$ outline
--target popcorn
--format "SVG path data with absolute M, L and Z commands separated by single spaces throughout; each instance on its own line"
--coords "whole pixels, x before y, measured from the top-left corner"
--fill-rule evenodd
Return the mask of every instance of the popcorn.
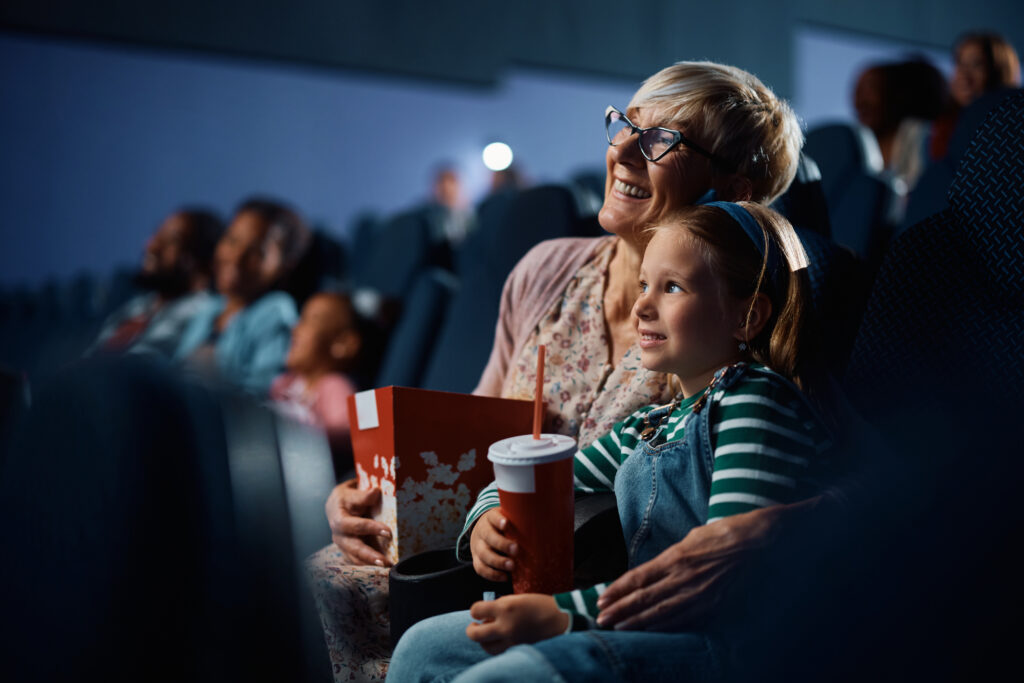
M 478 492 L 493 479 L 493 471 L 486 455 L 490 444 L 505 437 L 529 432 L 532 424 L 532 402 L 398 387 L 386 387 L 349 398 L 355 467 L 360 489 L 380 487 L 382 500 L 372 516 L 392 528 L 392 539 L 385 552 L 392 564 L 418 552 L 454 546 L 466 515 Z

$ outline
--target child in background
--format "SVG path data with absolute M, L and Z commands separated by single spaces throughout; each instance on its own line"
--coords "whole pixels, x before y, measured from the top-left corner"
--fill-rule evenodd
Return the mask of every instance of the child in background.
M 304 422 L 323 427 L 328 435 L 337 468 L 348 470 L 351 466 L 347 398 L 358 390 L 348 374 L 355 368 L 363 342 L 358 317 L 348 296 L 340 293 L 319 293 L 310 298 L 303 308 L 300 319 L 293 329 L 285 364 L 287 372 L 278 376 L 271 385 L 270 396 L 284 412 Z
M 510 680 L 511 671 L 521 680 L 597 680 L 611 677 L 631 680 L 726 679 L 724 644 L 708 632 L 677 632 L 686 615 L 673 613 L 673 576 L 688 569 L 674 564 L 671 548 L 695 527 L 750 510 L 810 498 L 832 438 L 800 387 L 808 381 L 805 317 L 809 304 L 806 255 L 790 223 L 774 212 L 755 203 L 714 202 L 685 209 L 652 230 L 642 263 L 638 297 L 633 310 L 645 368 L 675 374 L 680 391 L 671 404 L 642 408 L 575 456 L 575 484 L 578 491 L 614 490 L 629 556 L 630 574 L 620 581 L 559 595 L 519 594 L 474 604 L 469 612 L 452 613 L 420 622 L 402 636 L 391 662 L 388 681 L 446 680 L 462 672 L 461 680 Z M 504 534 L 509 521 L 502 516 L 494 483 L 481 492 L 460 539 L 459 554 L 469 548 L 476 571 L 487 580 L 506 580 L 519 550 Z

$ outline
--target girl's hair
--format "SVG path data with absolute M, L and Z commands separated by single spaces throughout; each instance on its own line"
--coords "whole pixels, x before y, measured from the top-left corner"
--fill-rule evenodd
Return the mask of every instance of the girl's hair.
M 357 335 L 359 340 L 358 349 L 353 357 L 335 364 L 335 370 L 347 374 L 360 387 L 372 386 L 383 356 L 382 349 L 386 348 L 384 331 L 380 324 L 362 313 L 349 293 L 334 289 L 321 290 L 312 296 L 325 296 L 342 309 L 346 327 Z
M 723 281 L 728 295 L 741 299 L 752 298 L 759 293 L 767 295 L 772 305 L 771 315 L 758 335 L 746 341 L 750 357 L 790 378 L 805 391 L 813 392 L 818 376 L 818 364 L 813 343 L 810 284 L 807 274 L 807 257 L 792 225 L 780 214 L 756 202 L 738 202 L 755 220 L 761 228 L 766 247 L 763 256 L 749 236 L 725 210 L 714 206 L 699 205 L 686 207 L 672 214 L 650 229 L 655 232 L 666 231 L 683 232 L 695 239 L 711 271 Z M 778 265 L 774 273 L 767 267 L 774 259 Z M 753 304 L 747 318 L 753 313 Z
M 1021 75 L 1019 58 L 1012 45 L 1002 36 L 993 32 L 968 32 L 959 37 L 954 48 L 954 57 L 966 44 L 974 44 L 978 46 L 986 60 L 986 78 L 985 91 L 1006 87 L 1017 87 L 1020 83 Z

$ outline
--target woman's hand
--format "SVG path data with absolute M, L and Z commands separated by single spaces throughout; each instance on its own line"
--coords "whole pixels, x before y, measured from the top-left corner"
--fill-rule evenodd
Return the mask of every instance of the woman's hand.
M 671 546 L 653 559 L 629 571 L 609 586 L 597 602 L 600 612 L 597 621 L 600 626 L 618 629 L 676 631 L 692 627 L 710 615 L 725 595 L 732 579 L 739 573 L 751 553 L 771 542 L 784 516 L 805 503 L 786 506 L 776 506 L 729 517 L 692 529 L 683 540 Z
M 390 564 L 386 556 L 379 550 L 391 539 L 391 531 L 386 525 L 366 517 L 379 501 L 381 493 L 380 489 L 358 490 L 356 478 L 341 483 L 334 488 L 327 500 L 325 508 L 334 543 L 354 562 L 369 565 L 386 566 Z
M 552 596 L 540 594 L 521 594 L 505 596 L 493 601 L 480 601 L 473 604 L 470 610 L 470 616 L 483 623 L 471 623 L 465 632 L 469 638 L 479 643 L 489 654 L 496 655 L 517 644 L 537 642 L 564 633 L 569 626 L 569 615 L 559 609 Z
M 473 559 L 473 566 L 478 575 L 490 581 L 501 582 L 509 580 L 514 564 L 512 559 L 518 551 L 518 546 L 505 535 L 509 522 L 501 513 L 500 508 L 492 508 L 478 518 L 471 533 L 470 542 L 470 549 Z

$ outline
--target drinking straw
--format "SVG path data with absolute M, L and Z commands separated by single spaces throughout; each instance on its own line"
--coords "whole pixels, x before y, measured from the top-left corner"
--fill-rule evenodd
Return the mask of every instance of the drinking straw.
M 537 374 L 534 404 L 533 437 L 536 441 L 540 439 L 543 410 L 543 393 L 545 350 L 545 345 L 539 345 L 538 349 L 537 366 Z

